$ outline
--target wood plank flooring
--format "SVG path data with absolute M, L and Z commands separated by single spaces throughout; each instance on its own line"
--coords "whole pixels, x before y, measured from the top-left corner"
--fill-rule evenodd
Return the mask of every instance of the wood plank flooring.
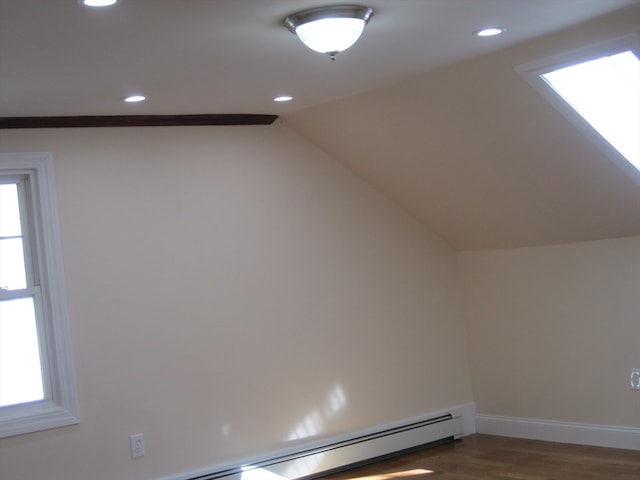
M 403 455 L 354 469 L 322 477 L 323 480 L 511 480 L 640 480 L 640 451 L 585 446 L 476 434 L 448 444 Z

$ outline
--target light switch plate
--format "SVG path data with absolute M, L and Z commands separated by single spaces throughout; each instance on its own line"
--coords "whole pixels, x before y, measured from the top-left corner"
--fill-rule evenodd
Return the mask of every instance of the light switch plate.
M 640 369 L 631 368 L 630 373 L 630 385 L 631 389 L 638 390 L 640 390 Z

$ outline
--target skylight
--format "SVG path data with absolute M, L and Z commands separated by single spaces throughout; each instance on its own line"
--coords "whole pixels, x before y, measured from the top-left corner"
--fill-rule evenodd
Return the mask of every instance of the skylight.
M 640 186 L 640 35 L 632 33 L 620 37 L 558 53 L 546 58 L 540 58 L 515 67 L 516 71 L 535 89 L 582 132 L 595 148 Z
M 546 82 L 608 142 L 628 161 L 640 171 L 640 61 L 631 49 L 623 52 L 598 58 L 541 74 L 540 77 Z

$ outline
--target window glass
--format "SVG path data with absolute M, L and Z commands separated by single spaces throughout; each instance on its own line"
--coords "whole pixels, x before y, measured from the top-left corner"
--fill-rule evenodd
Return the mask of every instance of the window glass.
M 631 50 L 603 57 L 548 72 L 540 76 L 601 135 L 633 165 L 640 170 L 640 61 Z
M 26 288 L 26 278 L 24 264 L 23 242 L 21 238 L 10 238 L 6 239 L 0 239 L 0 288 L 8 290 L 21 289 Z
M 18 184 L 0 184 L 0 288 L 9 290 L 26 288 L 26 273 L 23 248 L 23 243 L 18 194 Z
M 22 232 L 19 211 L 18 192 L 17 183 L 11 183 L 9 184 L 0 184 L 0 237 L 7 237 L 20 236 Z
M 40 400 L 44 398 L 41 363 L 33 298 L 19 298 L 19 299 L 0 301 L 0 406 L 12 405 Z

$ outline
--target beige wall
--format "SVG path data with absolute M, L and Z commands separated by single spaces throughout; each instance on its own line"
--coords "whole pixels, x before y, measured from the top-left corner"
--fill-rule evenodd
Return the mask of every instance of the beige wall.
M 412 417 L 472 400 L 468 364 L 473 370 L 473 397 L 480 413 L 606 425 L 637 426 L 637 393 L 628 388 L 629 367 L 639 367 L 640 309 L 636 294 L 640 279 L 640 237 L 548 247 L 456 253 L 432 233 L 284 125 L 264 127 L 154 128 L 0 131 L 0 151 L 51 151 L 54 155 L 72 335 L 82 418 L 80 425 L 0 440 L 0 479 L 43 478 L 54 480 L 149 479 L 174 475 Z M 136 461 L 129 458 L 128 434 L 144 432 L 148 455 Z M 468 360 L 463 306 L 469 321 L 470 355 Z M 311 436 L 287 441 L 294 431 Z M 464 303 L 458 269 L 464 281 Z
M 605 425 L 640 426 L 639 409 L 640 393 L 629 388 L 629 368 L 640 368 L 640 305 L 639 296 L 640 274 L 640 237 L 559 246 L 489 251 L 466 252 L 459 255 L 465 284 L 466 304 L 470 327 L 470 355 L 475 400 L 479 413 Z
M 70 319 L 82 421 L 76 426 L 0 440 L 0 479 L 5 480 L 45 478 L 49 480 L 139 480 L 168 476 L 295 446 L 296 442 L 287 440 L 294 431 L 311 434 L 299 444 L 412 417 L 472 400 L 456 253 L 423 226 L 285 126 L 278 124 L 266 127 L 133 128 L 0 131 L 0 151 L 51 151 L 54 157 Z M 128 435 L 144 432 L 148 454 L 140 460 L 130 459 Z

